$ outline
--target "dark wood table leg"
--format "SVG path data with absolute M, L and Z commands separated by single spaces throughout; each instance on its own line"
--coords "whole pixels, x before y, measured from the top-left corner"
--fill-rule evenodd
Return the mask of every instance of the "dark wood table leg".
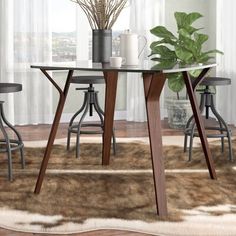
M 210 69 L 204 69 L 198 78 L 192 81 L 188 73 L 183 71 L 183 75 L 189 97 L 193 112 L 194 117 L 198 131 L 202 146 L 205 157 L 209 172 L 210 176 L 212 179 L 216 179 L 216 173 L 215 171 L 213 159 L 210 151 L 207 139 L 203 121 L 201 115 L 197 101 L 195 94 L 195 91 L 198 84 L 203 80 L 205 75 L 208 71 Z
M 162 217 L 167 217 L 167 202 L 166 197 L 165 178 L 163 157 L 162 148 L 162 136 L 161 129 L 160 106 L 160 96 L 166 79 L 164 73 L 155 73 L 151 74 L 143 73 L 144 90 L 146 102 L 147 115 L 150 145 L 152 162 L 155 193 L 157 210 L 157 214 Z
M 61 89 L 51 77 L 45 70 L 41 70 L 44 74 L 58 91 L 60 96 L 57 108 L 53 122 L 49 137 L 41 166 L 37 181 L 35 188 L 34 193 L 39 194 L 41 189 L 42 184 L 45 174 L 47 166 L 50 156 L 55 138 L 60 120 L 61 116 L 64 106 L 67 94 L 68 94 L 69 87 L 71 79 L 73 75 L 73 70 L 69 70 L 67 78 L 63 92 Z
M 117 85 L 118 77 L 118 72 L 116 71 L 106 71 L 108 72 L 104 72 L 104 76 L 106 85 L 105 99 L 104 120 L 104 126 L 103 141 L 102 160 L 102 164 L 105 165 L 109 165 L 110 155 L 111 141 L 113 129 L 114 114 L 116 98 Z

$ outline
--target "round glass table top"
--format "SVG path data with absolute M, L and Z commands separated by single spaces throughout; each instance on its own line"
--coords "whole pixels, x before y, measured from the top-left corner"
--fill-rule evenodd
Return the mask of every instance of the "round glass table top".
M 39 63 L 32 65 L 31 64 L 31 68 L 36 68 L 44 70 L 71 70 L 92 71 L 108 71 L 129 72 L 158 72 L 162 71 L 164 73 L 173 73 L 186 71 L 197 70 L 214 67 L 216 66 L 216 62 L 211 62 L 202 64 L 192 65 L 181 66 L 178 64 L 172 68 L 162 68 L 156 67 L 156 63 L 150 60 L 144 60 L 140 65 L 136 66 L 122 66 L 118 68 L 114 67 L 111 67 L 109 63 L 92 63 L 92 61 L 77 61 L 66 63 Z

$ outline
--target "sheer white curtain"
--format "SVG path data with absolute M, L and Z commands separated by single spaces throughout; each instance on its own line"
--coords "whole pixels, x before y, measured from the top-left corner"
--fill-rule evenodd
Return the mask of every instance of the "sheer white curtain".
M 217 76 L 227 77 L 231 79 L 232 86 L 224 86 L 217 88 L 216 94 L 217 98 L 216 102 L 218 110 L 225 120 L 231 124 L 236 125 L 236 72 L 236 16 L 235 12 L 236 6 L 236 0 L 229 0 L 225 1 L 221 0 L 217 0 L 217 48 L 224 52 L 224 56 L 218 56 L 217 61 L 218 64 L 217 69 Z
M 23 124 L 46 123 L 51 122 L 52 108 L 52 88 L 41 72 L 34 69 L 30 69 L 31 64 L 42 62 L 51 62 L 51 34 L 49 16 L 50 0 L 1 0 L 0 7 L 0 22 L 1 26 L 0 35 L 0 82 L 10 82 L 21 83 L 23 86 L 23 91 L 21 92 L 1 97 L 6 100 L 6 101 L 4 106 L 9 120 L 15 124 Z
M 134 32 L 138 33 L 140 35 L 144 35 L 148 41 L 147 46 L 143 54 L 141 59 L 146 58 L 150 52 L 149 47 L 150 43 L 154 40 L 153 36 L 150 33 L 150 29 L 158 25 L 163 25 L 164 23 L 165 10 L 164 5 L 164 0 L 130 0 L 130 29 Z M 146 112 L 143 87 L 143 82 L 140 74 L 136 74 L 130 73 L 127 77 L 127 121 L 133 121 L 142 122 L 146 120 Z

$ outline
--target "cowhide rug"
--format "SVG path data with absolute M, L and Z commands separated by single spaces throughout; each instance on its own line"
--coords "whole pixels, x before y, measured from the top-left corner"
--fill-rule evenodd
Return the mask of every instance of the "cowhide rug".
M 111 157 L 111 164 L 107 166 L 101 166 L 101 144 L 81 144 L 81 159 L 75 159 L 75 149 L 67 152 L 64 146 L 55 145 L 41 192 L 38 196 L 33 193 L 40 164 L 42 159 L 44 148 L 25 148 L 26 169 L 21 171 L 17 152 L 13 155 L 14 179 L 11 183 L 7 181 L 7 163 L 5 155 L 1 153 L 0 162 L 0 227 L 27 232 L 71 233 L 104 228 L 112 228 L 132 230 L 154 234 L 162 235 L 217 235 L 236 235 L 236 172 L 234 168 L 235 163 L 227 161 L 227 153 L 222 154 L 219 145 L 213 145 L 212 151 L 216 165 L 218 180 L 211 180 L 207 171 L 204 157 L 201 148 L 194 148 L 193 161 L 187 163 L 187 154 L 184 154 L 181 147 L 173 146 L 164 147 L 164 156 L 166 172 L 166 181 L 169 217 L 165 219 L 159 219 L 156 214 L 149 145 L 137 143 L 119 143 L 117 149 L 117 155 Z

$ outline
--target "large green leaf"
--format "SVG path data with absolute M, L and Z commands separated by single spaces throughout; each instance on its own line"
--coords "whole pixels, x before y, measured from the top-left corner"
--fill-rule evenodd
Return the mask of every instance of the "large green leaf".
M 184 38 L 190 38 L 191 40 L 191 35 L 186 29 L 182 28 L 179 30 L 178 29 L 178 33 Z
M 211 55 L 214 54 L 218 53 L 222 54 L 224 53 L 216 49 L 215 50 L 211 50 L 200 54 L 200 55 L 197 61 L 199 63 L 204 63 L 210 60 L 210 59 L 214 59 L 215 57 Z
M 193 57 L 196 58 L 198 57 L 200 52 L 201 48 L 195 41 L 189 38 L 186 38 L 186 37 L 182 39 L 181 48 L 182 46 L 184 50 L 185 49 L 193 54 Z
M 198 59 L 197 57 L 197 62 L 200 63 L 205 63 L 211 59 L 215 58 L 213 57 L 212 57 L 207 54 L 204 53 L 200 55 Z
M 175 12 L 174 14 L 176 21 L 178 29 L 178 30 L 182 28 L 186 25 L 186 22 L 187 14 L 183 12 Z
M 158 37 L 168 39 L 176 39 L 176 37 L 169 31 L 163 26 L 158 26 L 150 30 L 151 33 Z
M 188 13 L 182 12 L 175 12 L 174 14 L 176 21 L 178 29 L 185 28 L 187 30 L 189 29 L 190 31 L 193 31 L 191 30 L 190 29 L 192 28 L 190 28 L 193 22 L 194 22 L 198 19 L 202 17 L 203 16 L 199 13 L 195 12 L 187 14 Z M 195 30 L 197 30 L 196 28 Z M 192 32 L 190 32 L 192 33 L 194 32 Z
M 157 46 L 162 43 L 159 41 L 155 41 L 151 43 L 150 48 L 152 50 Z
M 184 47 L 176 46 L 175 49 L 176 56 L 181 60 L 185 62 L 187 65 L 192 58 L 193 58 L 193 54 L 189 51 L 183 48 Z
M 152 53 L 152 55 L 155 54 L 161 55 L 159 56 L 164 59 L 169 59 L 174 60 L 176 57 L 175 51 L 170 50 L 168 47 L 162 45 L 158 45 L 160 46 L 155 46 L 157 47 L 153 48 Z
M 168 85 L 170 89 L 174 92 L 179 92 L 184 88 L 185 84 L 183 78 L 182 73 L 171 73 L 173 74 L 169 74 L 167 75 L 168 81 Z
M 204 28 L 196 28 L 189 25 L 186 25 L 182 27 L 191 35 L 195 32 L 199 31 L 200 30 Z
M 200 13 L 196 12 L 191 12 L 193 13 L 189 13 L 186 18 L 186 24 L 190 25 L 198 19 L 202 17 L 203 17 Z
M 170 39 L 161 39 L 163 40 L 156 41 L 151 43 L 150 47 L 152 51 L 156 46 L 163 44 L 169 44 L 173 46 L 176 45 L 176 42 Z
M 205 42 L 208 40 L 209 36 L 205 34 L 200 34 L 195 32 L 194 34 L 194 38 L 195 38 L 197 44 L 200 46 Z

